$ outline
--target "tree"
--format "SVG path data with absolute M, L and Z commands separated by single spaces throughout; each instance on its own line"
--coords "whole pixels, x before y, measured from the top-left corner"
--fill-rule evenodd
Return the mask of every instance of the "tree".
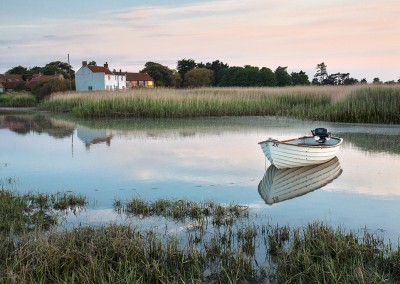
M 200 87 L 211 86 L 214 78 L 214 73 L 213 71 L 206 68 L 194 68 L 196 69 L 189 70 L 185 75 L 184 80 L 187 87 Z
M 96 61 L 90 61 L 88 64 L 88 65 L 97 66 L 97 65 Z
M 382 81 L 378 78 L 380 77 L 375 77 L 373 80 L 373 84 L 382 84 Z
M 20 65 L 15 67 L 14 67 L 4 73 L 9 74 L 29 74 L 31 73 L 30 70 L 25 67 L 24 67 Z
M 158 63 L 152 62 L 147 62 L 144 66 L 146 67 L 138 72 L 142 73 L 146 73 L 150 75 L 155 81 L 155 85 L 157 86 L 164 87 L 170 87 L 175 86 L 175 83 L 173 70 L 170 69 L 166 66 L 164 66 Z
M 359 82 L 362 84 L 367 84 L 367 82 L 366 78 L 364 78 Z
M 206 68 L 212 70 L 214 74 L 214 76 L 213 85 L 217 85 L 219 80 L 219 78 L 218 74 L 221 69 L 224 69 L 229 68 L 229 65 L 217 60 L 214 61 L 210 63 L 208 61 L 205 65 Z M 196 67 L 200 67 L 199 63 Z
M 327 66 L 324 62 L 323 62 L 319 64 L 318 63 L 316 67 L 317 71 L 315 75 L 314 74 L 314 78 L 316 78 L 320 84 L 323 84 L 324 80 L 328 79 Z
M 301 70 L 301 71 L 297 73 L 298 72 L 292 72 L 291 74 L 292 80 L 292 84 L 296 86 L 297 85 L 308 85 L 310 84 L 308 75 L 305 72 Z
M 359 83 L 359 81 L 357 79 L 353 78 L 348 78 L 344 80 L 344 85 L 354 85 Z
M 312 82 L 310 83 L 313 85 L 321 85 L 321 84 L 318 79 L 319 78 L 313 78 Z
M 55 78 L 50 78 L 52 79 L 48 79 L 42 80 L 35 84 L 32 89 L 32 92 L 38 100 L 42 100 L 46 98 L 51 94 L 56 92 L 60 92 L 69 90 L 69 84 L 68 80 L 66 80 Z
M 220 69 L 217 76 L 218 78 L 218 86 L 238 86 L 242 87 L 251 86 L 276 86 L 276 80 L 275 75 L 271 69 L 264 67 L 260 69 L 257 67 L 247 65 L 244 67 L 234 67 L 224 68 Z
M 276 70 L 275 69 L 275 74 L 277 85 L 278 86 L 288 86 L 292 85 L 292 81 L 291 77 L 286 70 L 287 68 L 288 67 L 284 67 L 278 66 Z
M 177 62 L 177 70 L 181 75 L 183 79 L 184 77 L 184 75 L 189 71 L 195 68 L 196 66 L 196 64 L 194 60 L 192 59 L 182 59 Z
M 47 64 L 41 69 L 41 73 L 45 75 L 47 75 L 62 74 L 65 79 L 73 79 L 75 76 L 75 72 L 69 64 L 65 62 L 58 61 L 54 61 Z
M 270 68 L 262 67 L 259 73 L 261 74 L 261 78 L 264 84 L 262 85 L 265 86 L 276 86 L 276 78 L 275 74 Z
M 183 80 L 181 76 L 176 70 L 172 70 L 173 74 L 173 82 L 172 86 L 176 87 L 177 88 L 181 87 L 183 83 Z

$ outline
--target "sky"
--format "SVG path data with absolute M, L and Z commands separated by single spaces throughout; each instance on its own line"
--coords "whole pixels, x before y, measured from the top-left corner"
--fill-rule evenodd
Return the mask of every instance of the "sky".
M 177 0 L 173 1 L 157 0 L 106 0 L 63 1 L 45 0 L 0 0 L 0 74 L 18 65 L 26 67 L 43 66 L 52 61 L 69 61 L 76 72 L 81 66 L 83 61 L 96 61 L 99 66 L 108 61 L 110 69 L 137 72 L 144 68 L 144 64 L 150 60 L 175 69 L 178 61 L 185 58 L 205 63 L 219 60 L 232 66 L 250 65 L 260 67 L 268 67 L 274 71 L 278 66 L 286 66 L 289 73 L 304 70 L 311 80 L 316 72 L 316 65 L 322 62 L 326 63 L 328 73 L 347 73 L 359 80 L 366 78 L 369 83 L 376 77 L 383 81 L 398 80 L 400 75 L 400 0 L 394 0 L 202 0 Z

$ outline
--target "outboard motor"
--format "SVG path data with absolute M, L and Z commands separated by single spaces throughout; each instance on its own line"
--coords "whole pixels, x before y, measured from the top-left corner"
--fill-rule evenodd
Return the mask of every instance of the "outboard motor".
M 316 139 L 318 143 L 325 143 L 327 139 L 331 137 L 331 134 L 327 129 L 323 128 L 316 128 L 315 130 L 311 130 L 312 133 L 314 137 L 319 137 L 318 141 L 317 139 Z

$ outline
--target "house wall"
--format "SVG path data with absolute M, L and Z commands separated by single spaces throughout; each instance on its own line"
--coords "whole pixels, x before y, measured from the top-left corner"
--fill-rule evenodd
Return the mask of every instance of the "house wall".
M 76 90 L 78 91 L 99 90 L 105 90 L 106 88 L 106 81 L 105 77 L 107 77 L 108 76 L 103 73 L 93 73 L 88 67 L 84 66 L 82 66 L 75 74 Z M 109 75 L 112 76 L 114 75 Z
M 105 77 L 105 89 L 107 90 L 111 90 L 126 89 L 127 85 L 126 80 L 126 76 L 124 75 L 113 75 L 115 74 L 110 75 L 106 74 Z

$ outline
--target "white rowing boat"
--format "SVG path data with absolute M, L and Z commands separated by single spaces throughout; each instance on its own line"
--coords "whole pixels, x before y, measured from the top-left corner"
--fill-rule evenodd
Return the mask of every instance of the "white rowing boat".
M 338 158 L 336 157 L 325 163 L 321 164 L 295 168 L 285 169 L 277 169 L 273 164 L 268 168 L 258 186 L 258 190 L 260 195 L 265 202 L 270 205 L 279 202 L 301 196 L 320 188 L 331 182 L 339 176 L 341 175 L 342 171 Z
M 299 167 L 324 163 L 330 160 L 336 156 L 343 141 L 342 138 L 331 136 L 329 132 L 324 128 L 318 128 L 312 131 L 313 136 L 306 136 L 294 139 L 280 141 L 270 138 L 259 143 L 265 155 L 274 166 L 279 169 Z

